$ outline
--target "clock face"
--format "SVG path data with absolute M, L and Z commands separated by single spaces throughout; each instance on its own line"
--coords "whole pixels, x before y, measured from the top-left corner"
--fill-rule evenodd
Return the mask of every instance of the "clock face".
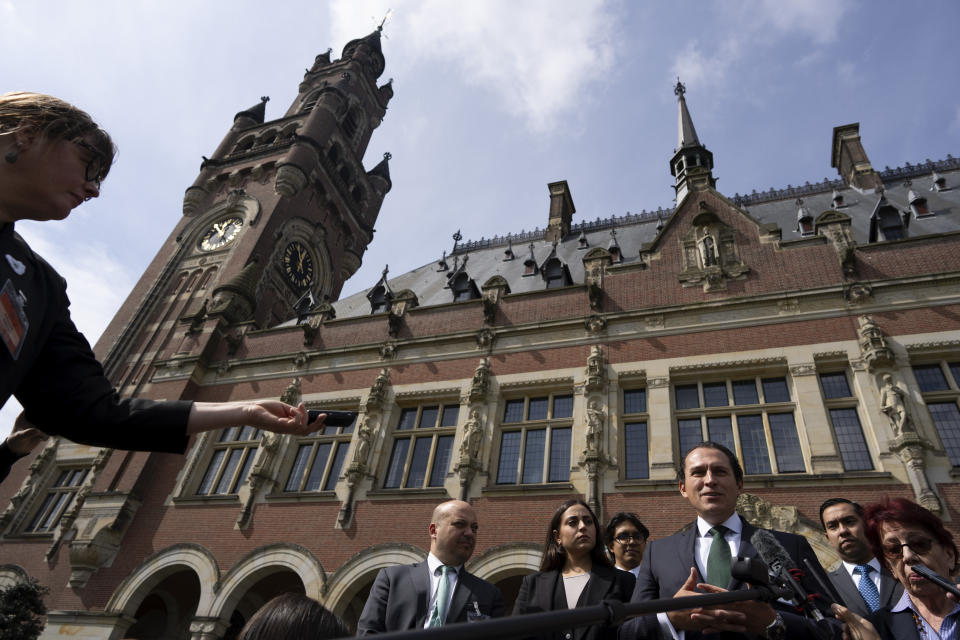
M 224 247 L 236 239 L 243 225 L 243 220 L 238 217 L 229 217 L 214 223 L 202 236 L 200 242 L 200 248 L 205 251 L 213 251 Z
M 306 289 L 312 281 L 314 276 L 314 269 L 313 258 L 305 246 L 300 241 L 293 241 L 284 249 L 282 262 L 284 273 L 291 284 L 296 288 L 300 290 Z

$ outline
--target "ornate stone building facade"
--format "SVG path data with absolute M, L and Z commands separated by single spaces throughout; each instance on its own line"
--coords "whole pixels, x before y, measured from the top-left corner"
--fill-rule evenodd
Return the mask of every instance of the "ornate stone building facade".
M 676 489 L 675 464 L 688 446 L 706 438 L 723 442 L 739 453 L 747 472 L 740 511 L 754 522 L 807 535 L 826 566 L 836 560 L 822 538 L 816 510 L 822 500 L 839 494 L 864 502 L 888 495 L 912 497 L 941 514 L 955 531 L 960 495 L 955 481 L 960 461 L 960 162 L 954 159 L 875 172 L 854 124 L 834 129 L 832 158 L 839 180 L 730 198 L 715 189 L 713 154 L 699 141 L 679 83 L 679 139 L 668 168 L 676 181 L 676 208 L 577 224 L 571 188 L 563 181 L 550 184 L 547 226 L 541 231 L 456 244 L 436 262 L 376 283 L 361 294 L 338 300 L 343 283 L 359 266 L 390 181 L 386 158 L 367 172 L 361 159 L 392 94 L 391 83 L 377 84 L 385 65 L 376 33 L 348 44 L 338 60 L 318 55 L 285 117 L 265 123 L 264 101 L 241 114 L 184 197 L 183 217 L 96 347 L 123 395 L 204 400 L 271 398 L 360 412 L 355 424 L 296 439 L 239 427 L 194 438 L 185 456 L 102 450 L 55 440 L 18 466 L 0 489 L 0 582 L 33 576 L 51 588 L 47 634 L 89 638 L 230 638 L 259 605 L 282 591 L 302 591 L 354 622 L 379 568 L 423 559 L 428 545 L 426 526 L 435 503 L 455 496 L 471 501 L 481 520 L 480 544 L 468 567 L 513 598 L 522 576 L 539 566 L 542 529 L 556 505 L 572 494 L 583 495 L 604 517 L 622 509 L 638 512 L 656 537 L 672 534 L 692 516 Z

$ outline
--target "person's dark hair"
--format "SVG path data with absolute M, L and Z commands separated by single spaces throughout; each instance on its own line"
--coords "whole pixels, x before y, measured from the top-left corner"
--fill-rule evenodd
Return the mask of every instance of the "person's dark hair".
M 682 459 L 680 466 L 676 469 L 678 481 L 683 482 L 685 479 L 685 472 L 686 460 L 689 455 L 689 453 L 697 449 L 712 449 L 722 452 L 728 459 L 738 485 L 742 483 L 744 475 L 743 469 L 735 454 L 725 446 L 719 443 L 712 441 L 703 441 L 687 450 Z
M 108 133 L 95 123 L 90 115 L 68 103 L 52 96 L 31 92 L 18 91 L 0 95 L 0 135 L 14 133 L 24 130 L 33 130 L 41 136 L 49 140 L 75 140 L 85 138 L 102 158 L 102 170 L 99 178 L 101 182 L 108 174 L 116 154 L 116 148 Z
M 825 510 L 830 507 L 840 504 L 847 504 L 852 505 L 857 515 L 863 520 L 864 514 L 864 509 L 860 504 L 845 498 L 831 498 L 826 500 L 821 504 L 819 512 L 820 521 L 823 528 L 825 529 L 825 523 L 823 515 Z
M 575 505 L 580 505 L 586 508 L 593 519 L 594 523 L 596 543 L 590 553 L 593 563 L 610 567 L 612 565 L 606 554 L 602 539 L 601 528 L 596 516 L 588 504 L 580 498 L 571 498 L 560 505 L 554 513 L 552 517 L 547 531 L 542 560 L 540 566 L 540 571 L 548 571 L 560 569 L 564 566 L 566 550 L 557 543 L 554 532 L 559 530 L 563 514 L 569 508 Z
M 867 505 L 864 510 L 864 516 L 866 535 L 876 557 L 889 569 L 889 563 L 882 551 L 881 536 L 881 526 L 886 523 L 896 523 L 900 525 L 911 525 L 923 527 L 942 546 L 954 554 L 954 566 L 951 572 L 955 572 L 960 561 L 960 554 L 952 535 L 944 526 L 940 518 L 922 506 L 905 498 L 891 498 L 885 497 L 881 502 Z
M 251 617 L 238 636 L 238 640 L 320 640 L 349 637 L 354 635 L 337 616 L 311 598 L 298 593 L 285 593 L 272 599 L 264 605 Z
M 611 546 L 614 541 L 614 536 L 617 528 L 626 521 L 634 525 L 646 541 L 649 537 L 649 530 L 644 526 L 635 513 L 629 512 L 619 512 L 614 515 L 606 526 L 604 539 L 607 547 Z

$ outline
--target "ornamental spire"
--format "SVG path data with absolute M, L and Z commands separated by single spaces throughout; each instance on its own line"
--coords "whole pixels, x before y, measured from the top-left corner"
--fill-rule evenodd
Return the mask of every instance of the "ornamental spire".
M 682 84 L 678 77 L 674 92 L 678 97 L 678 143 L 677 150 L 685 147 L 700 146 L 696 131 L 684 97 L 686 90 L 685 85 Z

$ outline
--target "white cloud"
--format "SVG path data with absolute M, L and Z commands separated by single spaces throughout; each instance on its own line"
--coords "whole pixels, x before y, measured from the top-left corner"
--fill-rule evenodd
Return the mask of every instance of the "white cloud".
M 837 40 L 840 24 L 844 16 L 852 7 L 850 0 L 759 0 L 759 3 L 749 2 L 743 6 L 749 10 L 745 14 L 753 17 L 757 23 L 753 26 L 761 28 L 770 27 L 781 33 L 791 33 L 803 35 L 818 44 L 826 44 Z
M 508 0 L 493 0 L 456 4 L 438 0 L 426 0 L 415 5 L 404 5 L 394 11 L 384 31 L 390 38 L 403 42 L 403 53 L 395 58 L 391 50 L 391 68 L 402 73 L 403 68 L 424 65 L 453 67 L 466 83 L 493 93 L 506 111 L 521 119 L 534 131 L 546 131 L 564 114 L 574 109 L 589 84 L 602 79 L 614 62 L 613 11 L 605 0 L 570 2 L 540 0 L 518 3 Z M 337 0 L 331 4 L 332 31 L 336 40 L 345 41 L 359 33 L 369 33 L 392 3 L 381 0 Z

